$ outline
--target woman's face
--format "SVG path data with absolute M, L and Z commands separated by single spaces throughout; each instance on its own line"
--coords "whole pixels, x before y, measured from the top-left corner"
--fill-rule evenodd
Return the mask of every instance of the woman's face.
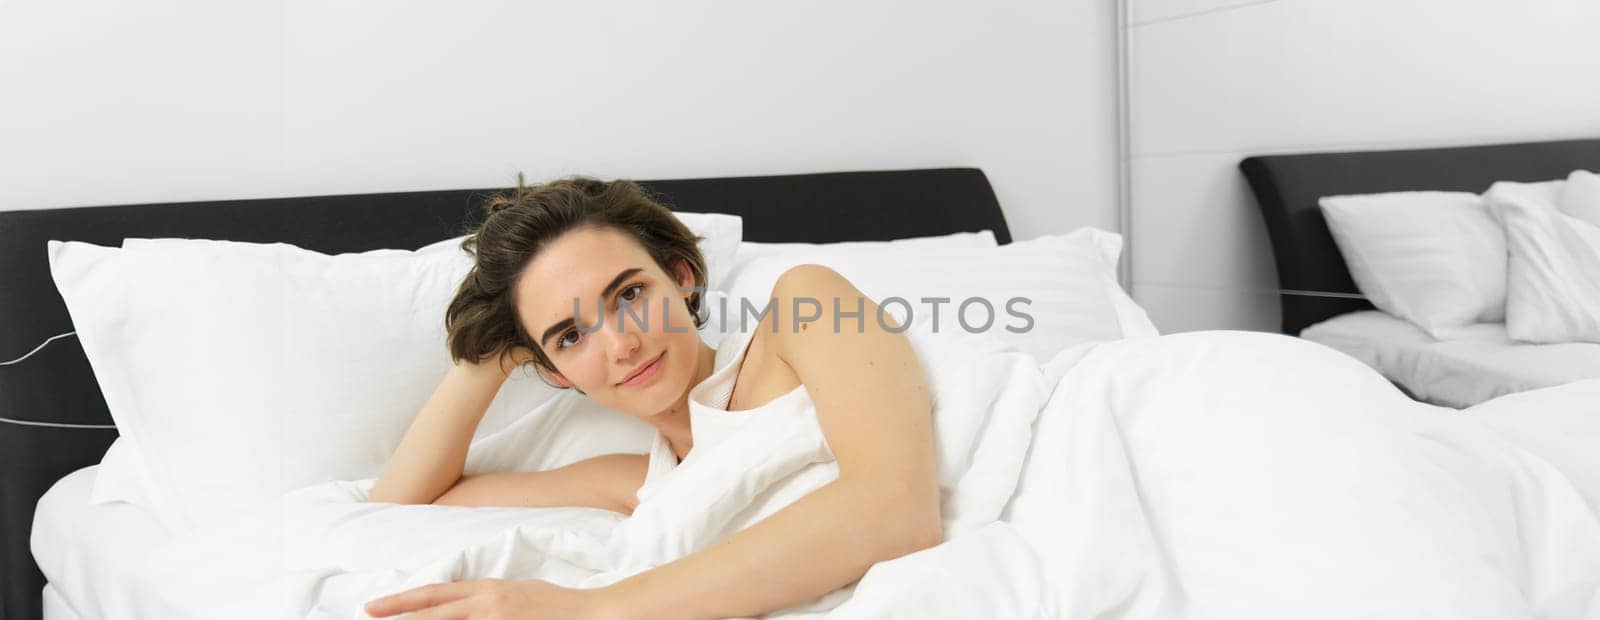
M 556 385 L 576 387 L 605 407 L 647 418 L 672 407 L 682 399 L 694 379 L 702 344 L 686 304 L 694 278 L 686 264 L 677 264 L 675 277 L 663 271 L 640 244 L 624 233 L 605 227 L 573 230 L 552 241 L 532 260 L 514 288 L 520 322 L 559 372 L 546 374 Z

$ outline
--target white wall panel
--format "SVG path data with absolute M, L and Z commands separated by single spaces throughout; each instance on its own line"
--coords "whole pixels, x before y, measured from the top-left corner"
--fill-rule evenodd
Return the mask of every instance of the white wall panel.
M 753 3 L 725 1 L 592 3 L 579 1 L 330 3 L 301 0 L 163 0 L 155 2 L 8 0 L 0 5 L 0 88 L 19 88 L 28 96 L 0 98 L 0 148 L 0 209 L 193 199 L 503 186 L 521 169 L 533 180 L 568 174 L 657 178 L 936 166 L 978 166 L 988 173 L 1016 236 L 1023 239 L 1089 225 L 1116 230 L 1113 2 L 1066 3 L 882 2 Z
M 1595 72 L 1600 53 L 1600 3 L 1587 0 L 1285 0 L 1138 27 L 1132 39 L 1133 153 L 1140 154 L 1223 150 L 1246 151 L 1288 146 L 1485 142 L 1562 136 L 1578 130 L 1600 135 L 1600 81 Z
M 270 195 L 281 186 L 281 19 L 275 2 L 62 2 L 11 0 L 0 3 L 0 210 L 160 199 L 181 200 L 240 195 Z
M 1133 295 L 1162 333 L 1218 329 L 1233 329 L 1277 332 L 1280 326 L 1278 297 L 1276 292 L 1141 284 L 1135 284 Z
M 1131 3 L 1130 22 L 1135 25 L 1142 25 L 1158 21 L 1179 19 L 1204 13 L 1231 9 L 1249 5 L 1281 0 L 1127 0 Z
M 1236 165 L 1243 155 L 1235 153 L 1207 154 L 1175 156 L 1136 156 L 1132 163 L 1133 178 L 1139 181 L 1132 196 L 1132 224 L 1137 246 L 1132 254 L 1137 282 L 1152 284 L 1177 284 L 1269 290 L 1276 287 L 1276 271 L 1263 220 Z

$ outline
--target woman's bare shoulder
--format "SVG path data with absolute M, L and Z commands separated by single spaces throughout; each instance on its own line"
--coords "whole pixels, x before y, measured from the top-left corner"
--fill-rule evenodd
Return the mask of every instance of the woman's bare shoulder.
M 903 361 L 912 352 L 904 330 L 890 313 L 881 312 L 877 303 L 836 270 L 821 264 L 800 264 L 785 271 L 774 284 L 771 300 L 778 311 L 769 313 L 777 324 L 763 328 L 761 336 L 767 337 L 766 354 L 781 360 L 794 377 L 801 378 L 807 376 L 803 366 L 817 369 L 837 366 L 842 363 L 864 358 L 877 359 L 885 355 L 897 362 Z
M 811 322 L 822 316 L 834 298 L 846 290 L 839 287 L 845 280 L 831 268 L 816 264 L 801 264 L 790 268 L 780 275 L 775 283 L 766 308 L 760 313 L 736 376 L 727 407 L 730 412 L 755 409 L 795 389 L 802 381 L 775 341 L 784 339 L 784 333 L 812 328 Z M 848 291 L 855 291 L 854 286 L 848 286 Z
M 803 263 L 789 267 L 775 279 L 772 293 L 773 297 L 784 296 L 792 297 L 800 295 L 835 292 L 841 283 L 850 284 L 848 279 L 830 266 L 814 263 Z
M 798 334 L 817 327 L 827 328 L 830 333 L 865 333 L 899 328 L 892 316 L 878 314 L 878 303 L 859 289 L 844 275 L 825 265 L 808 263 L 793 266 L 780 275 L 775 282 L 771 296 L 773 302 L 786 312 L 776 333 Z M 818 343 L 818 338 L 780 338 L 785 346 L 802 347 Z

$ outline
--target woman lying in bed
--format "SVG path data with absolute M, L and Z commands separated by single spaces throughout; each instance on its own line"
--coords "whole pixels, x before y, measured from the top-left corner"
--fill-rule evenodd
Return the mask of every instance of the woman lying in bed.
M 630 181 L 557 180 L 488 202 L 488 218 L 462 245 L 478 257 L 447 312 L 448 341 L 456 364 L 417 416 L 370 493 L 368 501 L 469 506 L 588 506 L 632 514 L 642 486 L 688 456 L 709 430 L 690 427 L 690 390 L 713 376 L 716 354 L 699 336 L 706 266 L 690 230 Z M 367 612 L 381 617 L 419 609 L 418 618 L 730 617 L 758 615 L 818 597 L 859 579 L 872 564 L 936 545 L 942 538 L 929 388 L 907 336 L 863 317 L 877 315 L 877 306 L 839 274 L 825 267 L 804 264 L 781 275 L 772 293 L 774 311 L 795 308 L 795 299 L 822 300 L 820 318 L 795 322 L 790 312 L 767 312 L 750 332 L 730 335 L 722 346 L 746 346 L 744 355 L 730 358 L 736 369 L 713 378 L 732 383 L 709 390 L 712 410 L 758 415 L 763 408 L 812 406 L 839 469 L 837 479 L 717 545 L 599 589 L 568 589 L 541 581 L 486 580 L 435 584 L 371 601 Z M 526 364 L 554 385 L 575 390 L 609 408 L 634 415 L 658 429 L 655 454 L 610 454 L 547 471 L 462 475 L 470 438 L 511 369 Z M 845 326 L 863 329 L 835 329 L 835 309 Z M 786 397 L 797 391 L 810 403 Z

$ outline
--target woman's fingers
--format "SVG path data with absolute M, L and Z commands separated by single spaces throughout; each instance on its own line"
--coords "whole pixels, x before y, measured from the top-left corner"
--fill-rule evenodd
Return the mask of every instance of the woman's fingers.
M 450 602 L 440 606 L 423 609 L 409 616 L 406 620 L 470 620 L 475 602 L 472 598 L 468 597 Z
M 370 601 L 364 606 L 366 613 L 374 617 L 384 617 L 415 610 L 438 606 L 471 596 L 478 582 L 449 582 L 429 585 L 401 592 Z
M 501 363 L 501 370 L 509 376 L 510 372 L 521 366 L 530 364 L 535 361 L 535 356 L 531 349 L 518 345 L 512 345 L 501 350 L 502 356 L 498 359 Z

